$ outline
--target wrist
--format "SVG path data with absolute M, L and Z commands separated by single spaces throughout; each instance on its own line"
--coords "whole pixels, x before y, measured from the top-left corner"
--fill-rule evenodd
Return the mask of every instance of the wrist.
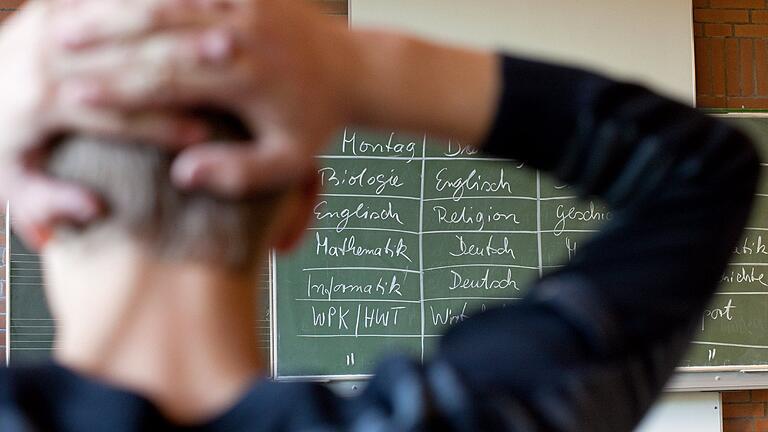
M 357 40 L 357 35 L 349 30 L 345 21 L 335 20 L 328 20 L 326 28 L 321 33 L 323 37 L 324 44 L 320 50 L 321 54 L 322 79 L 318 81 L 328 88 L 329 92 L 331 107 L 342 126 L 343 125 L 360 123 L 359 109 L 363 104 L 359 89 L 364 85 L 365 77 L 362 48 Z
M 345 87 L 351 121 L 360 125 L 425 132 L 458 139 L 471 144 L 478 144 L 484 138 L 496 112 L 501 84 L 498 56 L 494 53 L 446 46 L 399 34 L 375 31 L 352 31 L 350 35 L 352 42 L 350 74 L 346 79 Z
M 349 32 L 351 40 L 348 73 L 346 77 L 345 97 L 348 102 L 350 123 L 367 126 L 394 128 L 403 127 L 399 118 L 405 113 L 398 111 L 398 105 L 407 104 L 408 71 L 404 70 L 407 66 L 407 58 L 413 42 L 410 38 L 397 34 L 382 31 L 361 30 Z

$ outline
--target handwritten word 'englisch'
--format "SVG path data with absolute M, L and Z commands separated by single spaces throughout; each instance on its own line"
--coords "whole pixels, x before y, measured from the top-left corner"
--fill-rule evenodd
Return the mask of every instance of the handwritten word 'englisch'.
M 386 143 L 377 143 L 366 141 L 365 139 L 357 140 L 357 133 L 353 132 L 350 136 L 346 128 L 343 136 L 342 149 L 343 153 L 351 152 L 355 156 L 371 154 L 384 154 L 392 156 L 407 156 L 408 159 L 406 163 L 410 163 L 416 156 L 416 150 L 417 146 L 414 141 L 410 141 L 403 143 L 394 141 L 395 133 L 391 132 Z
M 499 174 L 498 179 L 488 180 L 484 180 L 482 175 L 477 173 L 477 169 L 473 169 L 466 177 L 462 177 L 447 179 L 446 175 L 447 168 L 442 168 L 437 172 L 435 177 L 436 181 L 435 190 L 441 192 L 445 190 L 452 191 L 452 197 L 454 201 L 458 201 L 464 196 L 466 192 L 489 192 L 493 193 L 503 191 L 512 194 L 513 191 L 511 183 L 505 179 L 505 169 L 499 169 Z
M 368 247 L 358 246 L 356 236 L 352 235 L 345 237 L 341 240 L 341 244 L 330 244 L 329 237 L 322 235 L 318 232 L 316 235 L 316 255 L 321 255 L 337 257 L 341 257 L 349 255 L 356 256 L 371 256 L 397 258 L 401 257 L 405 259 L 409 262 L 413 262 L 407 253 L 408 248 L 403 238 L 399 238 L 395 243 L 392 238 L 387 238 L 383 246 Z
M 514 224 L 520 224 L 516 213 L 505 213 L 497 211 L 493 211 L 493 207 L 489 208 L 488 212 L 478 211 L 473 214 L 473 207 L 462 206 L 460 211 L 457 210 L 451 211 L 442 206 L 434 206 L 433 209 L 437 216 L 438 222 L 451 225 L 470 225 L 479 224 L 480 226 L 475 228 L 481 231 L 485 228 L 486 223 L 498 222 L 502 221 Z
M 348 227 L 350 220 L 383 221 L 393 220 L 400 225 L 404 225 L 398 212 L 394 210 L 391 202 L 387 202 L 386 208 L 382 209 L 372 209 L 371 206 L 364 203 L 360 203 L 352 210 L 348 208 L 340 210 L 324 210 L 329 201 L 322 200 L 314 208 L 313 212 L 317 220 L 331 219 L 332 220 L 339 220 L 336 226 L 336 232 L 341 232 Z
M 326 167 L 318 170 L 320 177 L 321 185 L 325 186 L 329 185 L 334 186 L 346 185 L 356 187 L 363 188 L 367 186 L 375 186 L 375 194 L 379 195 L 389 188 L 401 188 L 404 184 L 396 172 L 393 168 L 386 174 L 381 173 L 377 174 L 368 174 L 368 168 L 364 168 L 358 172 L 351 171 L 344 169 L 342 173 L 331 167 Z
M 490 235 L 488 238 L 487 244 L 483 245 L 473 244 L 467 244 L 463 235 L 457 235 L 455 236 L 458 241 L 458 251 L 448 253 L 453 257 L 470 256 L 474 256 L 487 257 L 509 255 L 512 259 L 516 258 L 514 250 L 509 245 L 509 239 L 506 235 L 502 238 L 500 247 L 494 246 L 494 235 Z

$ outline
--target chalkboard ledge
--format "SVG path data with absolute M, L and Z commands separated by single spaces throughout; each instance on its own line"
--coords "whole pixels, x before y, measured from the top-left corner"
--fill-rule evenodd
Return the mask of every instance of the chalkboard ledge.
M 711 367 L 687 368 L 680 368 L 667 384 L 665 390 L 670 392 L 693 391 L 713 391 L 744 390 L 768 388 L 768 365 L 761 366 L 735 366 L 719 368 Z

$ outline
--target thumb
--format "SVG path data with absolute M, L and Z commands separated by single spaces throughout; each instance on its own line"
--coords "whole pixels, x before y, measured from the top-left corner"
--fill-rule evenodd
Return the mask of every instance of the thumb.
M 303 154 L 300 147 L 284 140 L 275 140 L 261 139 L 255 143 L 213 143 L 187 148 L 174 161 L 171 173 L 173 181 L 180 187 L 186 189 L 202 189 L 226 197 L 237 198 L 252 194 L 275 191 L 297 183 L 305 178 L 312 165 L 312 156 Z

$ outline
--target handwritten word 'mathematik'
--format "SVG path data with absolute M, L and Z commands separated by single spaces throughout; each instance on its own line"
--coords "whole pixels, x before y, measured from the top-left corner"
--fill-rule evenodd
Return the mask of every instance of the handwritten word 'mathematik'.
M 337 239 L 336 243 L 330 241 L 328 236 L 322 235 L 318 232 L 316 235 L 316 255 L 321 256 L 343 257 L 348 255 L 360 257 L 367 256 L 398 258 L 402 257 L 409 262 L 413 262 L 407 253 L 408 249 L 403 238 L 399 238 L 395 242 L 391 237 L 385 240 L 383 245 L 369 246 L 365 247 L 357 244 L 357 240 L 355 235 L 346 236 L 342 239 Z

